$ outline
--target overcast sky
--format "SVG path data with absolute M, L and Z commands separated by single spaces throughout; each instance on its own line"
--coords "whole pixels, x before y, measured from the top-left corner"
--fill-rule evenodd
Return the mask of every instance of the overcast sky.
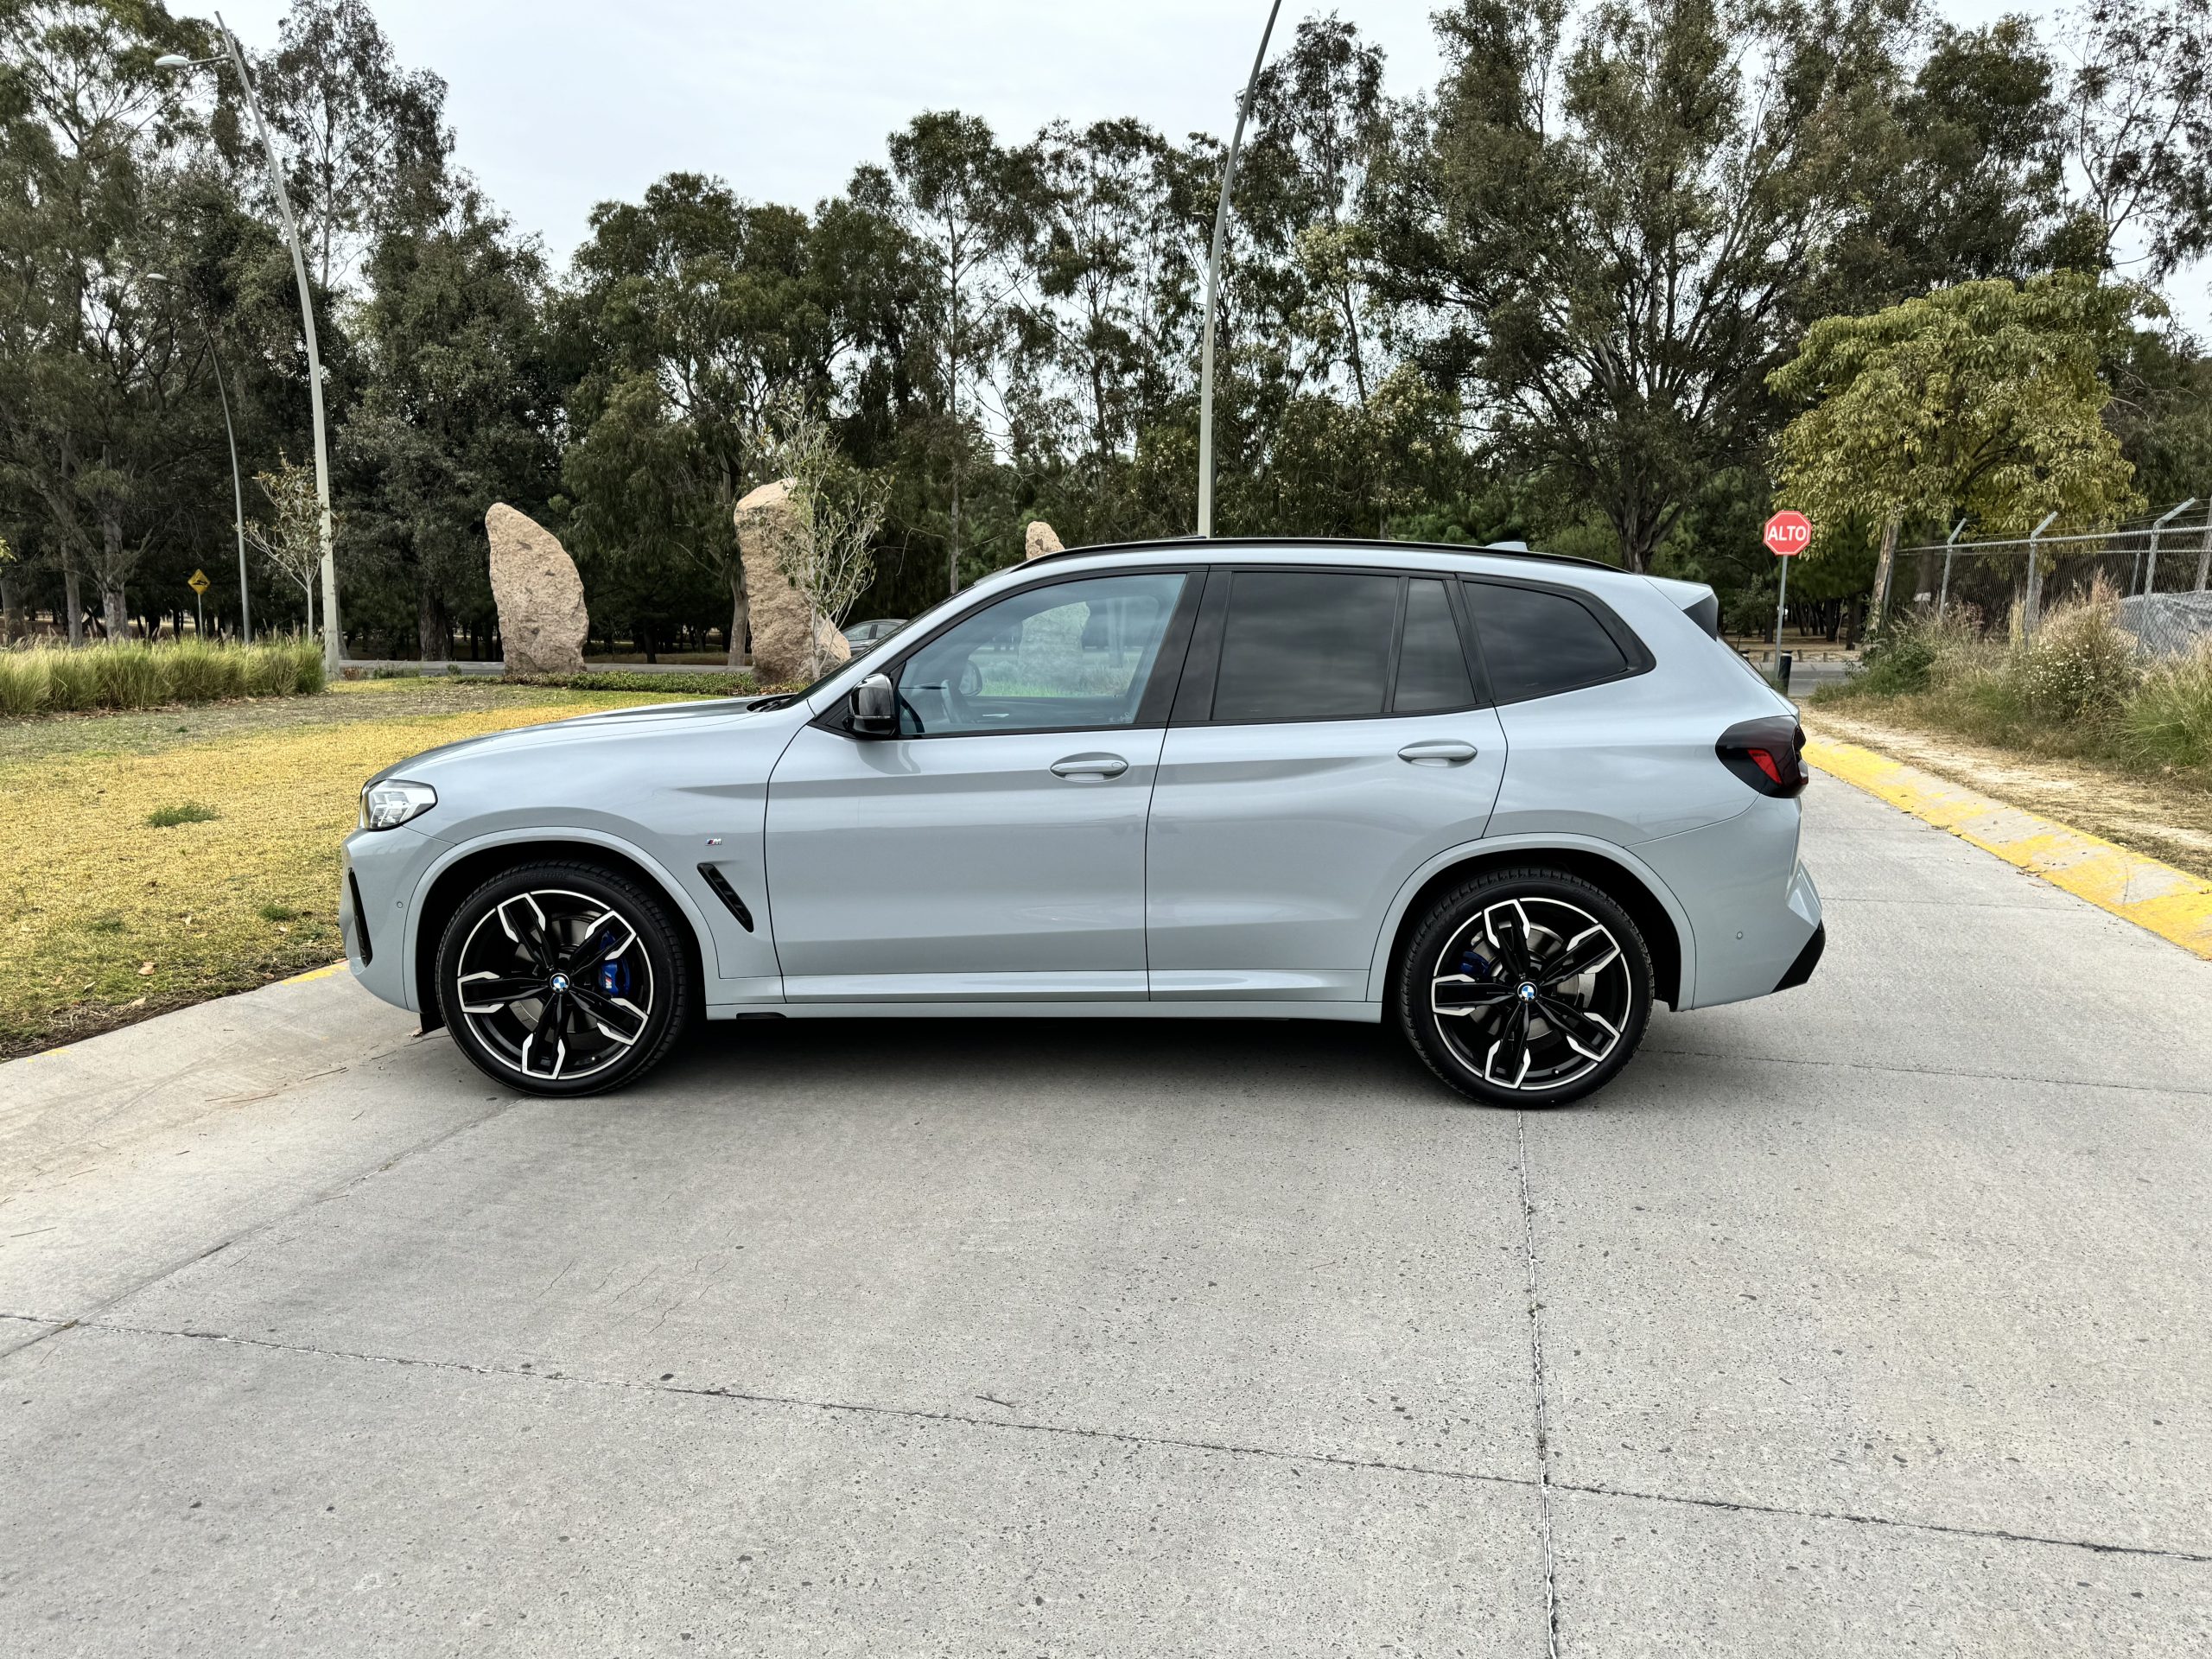
M 1265 16 L 1265 0 L 371 0 L 402 62 L 443 75 L 461 159 L 520 231 L 537 233 L 562 262 L 584 237 L 594 203 L 638 197 L 652 180 L 678 168 L 718 175 L 745 197 L 807 207 L 842 188 L 856 162 L 883 158 L 885 135 L 925 108 L 957 108 L 985 116 L 1004 139 L 1024 140 L 1047 121 L 1135 115 L 1175 137 L 1198 130 L 1225 135 Z M 1287 0 L 1277 38 L 1287 38 L 1300 18 L 1337 10 L 1388 53 L 1387 86 L 1398 94 L 1433 82 L 1440 62 L 1429 19 L 1438 0 L 1348 0 L 1336 6 Z M 223 14 L 251 47 L 271 47 L 284 0 L 231 0 Z M 2044 14 L 2049 7 L 1993 0 L 1936 0 L 1937 10 L 1960 22 L 1982 23 L 2008 10 Z M 2201 272 L 2177 282 L 2177 308 L 2200 327 L 2209 309 Z M 193 0 L 171 0 L 173 11 L 196 12 Z

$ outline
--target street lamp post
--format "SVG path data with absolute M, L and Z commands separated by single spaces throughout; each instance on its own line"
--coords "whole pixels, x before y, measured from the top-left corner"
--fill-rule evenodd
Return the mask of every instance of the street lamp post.
M 339 677 L 341 645 L 333 546 L 333 520 L 321 376 L 313 303 L 303 250 L 273 139 L 259 106 L 241 47 L 218 12 L 214 19 L 261 141 L 293 263 L 301 305 L 308 364 L 318 501 L 321 582 L 324 616 L 324 658 L 326 676 L 334 680 Z M 174 69 L 203 67 L 223 60 L 217 56 L 198 60 L 168 54 L 156 60 L 156 67 Z
M 1202 345 L 1202 378 L 1199 433 L 1197 534 L 1206 538 L 1212 535 L 1213 504 L 1212 409 L 1217 277 L 1224 251 L 1231 188 L 1243 130 L 1256 92 L 1256 84 L 1281 1 L 1274 0 L 1237 113 L 1225 160 L 1209 259 Z
M 224 420 L 234 486 L 234 525 L 240 587 L 241 644 L 251 643 L 245 538 L 243 524 L 242 472 L 216 340 L 204 317 L 199 317 L 199 323 L 208 349 Z M 174 287 L 166 276 L 149 272 L 145 280 Z

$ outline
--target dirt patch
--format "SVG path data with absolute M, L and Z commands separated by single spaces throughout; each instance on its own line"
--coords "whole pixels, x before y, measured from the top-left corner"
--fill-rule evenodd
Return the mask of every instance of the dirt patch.
M 2086 761 L 2026 755 L 1980 746 L 1960 737 L 1821 706 L 1802 710 L 1808 735 L 1853 743 L 2158 860 L 2193 874 L 2212 880 L 2212 794 L 2186 783 L 2148 779 Z

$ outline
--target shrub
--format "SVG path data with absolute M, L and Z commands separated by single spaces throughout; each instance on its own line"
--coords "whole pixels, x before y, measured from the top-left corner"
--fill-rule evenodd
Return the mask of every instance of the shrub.
M 116 642 L 95 649 L 91 654 L 97 707 L 123 709 L 144 709 L 168 700 L 164 676 L 152 648 L 127 642 Z
M 40 712 L 48 698 L 47 667 L 43 653 L 27 651 L 0 651 L 0 715 L 25 716 Z
M 312 695 L 325 689 L 321 647 L 312 639 L 272 641 L 238 648 L 193 640 L 151 645 L 129 641 L 105 642 L 80 648 L 43 646 L 0 652 L 0 716 L 22 716 L 96 709 L 140 709 L 172 702 L 196 702 L 245 696 Z
M 2054 607 L 2032 638 L 2012 646 L 2006 653 L 2006 675 L 2027 713 L 2046 719 L 2070 721 L 2102 717 L 2118 710 L 2135 689 L 2139 677 L 2134 638 L 2120 626 L 2118 594 L 2101 573 L 2087 597 Z
M 2212 636 L 2206 636 L 2187 654 L 2164 663 L 2149 671 L 2125 709 L 2123 723 L 2127 746 L 2139 758 L 2156 765 L 2179 767 L 2212 766 Z
M 159 654 L 170 701 L 201 702 L 242 695 L 244 677 L 241 653 L 227 652 L 199 640 L 175 644 Z
M 68 712 L 98 706 L 98 680 L 95 655 L 99 647 L 79 651 L 57 650 L 45 652 L 48 686 L 48 709 Z

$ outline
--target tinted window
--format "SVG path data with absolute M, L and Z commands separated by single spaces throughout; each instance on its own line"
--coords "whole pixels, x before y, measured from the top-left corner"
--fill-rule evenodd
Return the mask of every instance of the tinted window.
M 901 733 L 934 735 L 1133 725 L 1185 576 L 1164 573 L 1069 582 L 1017 593 L 969 615 L 917 651 L 899 671 Z
M 1409 583 L 1393 712 L 1400 714 L 1419 714 L 1469 708 L 1475 700 L 1461 641 L 1443 580 L 1413 579 Z
M 1211 718 L 1227 722 L 1289 719 L 1324 719 L 1377 715 L 1383 711 L 1399 584 L 1395 576 L 1327 573 L 1245 571 L 1235 575 L 1225 622 Z
M 1500 703 L 1548 696 L 1619 676 L 1631 665 L 1625 655 L 1590 609 L 1566 594 L 1486 583 L 1470 583 L 1465 588 L 1475 620 L 1493 696 Z

